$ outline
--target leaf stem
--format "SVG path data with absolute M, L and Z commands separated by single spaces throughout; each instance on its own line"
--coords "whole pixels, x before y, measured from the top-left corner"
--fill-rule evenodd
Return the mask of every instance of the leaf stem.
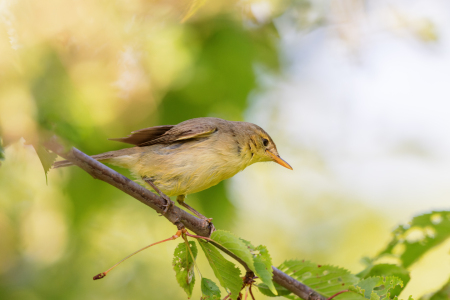
M 111 271 L 120 264 L 124 261 L 138 253 L 152 246 L 165 242 L 172 240 L 174 240 L 179 237 L 182 233 L 182 230 L 178 230 L 176 234 L 171 237 L 167 239 L 162 240 L 151 244 L 145 247 L 140 249 L 129 255 L 117 263 L 109 269 L 106 271 L 98 274 L 93 277 L 93 281 L 94 280 L 100 279 L 104 277 Z
M 352 292 L 349 290 L 345 290 L 341 291 L 333 295 L 326 300 L 330 300 L 339 295 L 346 292 Z
M 188 241 L 186 237 L 186 229 L 183 229 L 182 232 L 182 237 L 190 254 L 191 257 L 196 268 L 198 273 L 199 273 L 200 278 L 203 278 L 199 268 L 196 263 L 196 259 L 193 254 L 190 248 L 189 242 Z

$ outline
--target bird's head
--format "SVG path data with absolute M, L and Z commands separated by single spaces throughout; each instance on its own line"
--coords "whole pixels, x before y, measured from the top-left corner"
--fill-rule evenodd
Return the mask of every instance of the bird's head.
M 278 153 L 276 146 L 271 137 L 260 127 L 249 122 L 249 133 L 247 136 L 247 148 L 246 150 L 251 152 L 252 160 L 254 162 L 274 161 L 282 166 L 287 168 L 293 171 L 293 169 L 286 161 L 282 159 Z

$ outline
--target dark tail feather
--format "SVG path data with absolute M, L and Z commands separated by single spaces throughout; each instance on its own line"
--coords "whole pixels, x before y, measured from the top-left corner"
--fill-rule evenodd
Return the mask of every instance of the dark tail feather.
M 128 149 L 123 149 L 115 151 L 112 151 L 96 155 L 90 156 L 93 158 L 99 161 L 108 159 L 123 155 L 126 153 L 125 151 L 129 152 L 129 149 L 134 149 L 132 148 L 126 148 Z M 72 162 L 65 160 L 61 161 L 58 161 L 53 164 L 53 169 L 70 166 L 74 165 L 73 164 Z

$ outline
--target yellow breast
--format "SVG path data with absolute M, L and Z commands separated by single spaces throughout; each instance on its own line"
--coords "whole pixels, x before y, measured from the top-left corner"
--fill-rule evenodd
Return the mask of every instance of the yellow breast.
M 150 178 L 159 189 L 168 196 L 185 195 L 201 191 L 217 184 L 221 181 L 231 177 L 252 163 L 251 158 L 238 151 L 238 146 L 231 141 L 225 141 L 219 137 L 207 138 L 201 140 L 187 141 L 180 142 L 168 145 L 154 145 L 142 148 L 141 152 L 125 157 L 118 157 L 109 162 L 130 169 L 133 175 L 140 181 L 143 176 Z

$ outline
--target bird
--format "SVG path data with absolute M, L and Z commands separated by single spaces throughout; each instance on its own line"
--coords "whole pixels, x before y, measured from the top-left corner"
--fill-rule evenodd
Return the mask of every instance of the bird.
M 210 220 L 185 203 L 186 195 L 202 191 L 215 185 L 222 181 L 231 177 L 254 163 L 272 161 L 293 171 L 293 167 L 280 157 L 274 142 L 267 132 L 257 125 L 250 122 L 232 121 L 211 117 L 202 117 L 187 120 L 176 125 L 165 125 L 146 128 L 134 131 L 127 137 L 109 139 L 111 140 L 134 145 L 134 147 L 117 150 L 91 156 L 96 160 L 116 166 L 128 169 L 138 182 L 144 185 L 148 184 L 156 192 L 167 201 L 162 215 L 166 213 L 174 203 L 169 197 L 176 196 L 177 202 L 202 219 Z M 54 162 L 53 169 L 73 165 L 69 160 Z

